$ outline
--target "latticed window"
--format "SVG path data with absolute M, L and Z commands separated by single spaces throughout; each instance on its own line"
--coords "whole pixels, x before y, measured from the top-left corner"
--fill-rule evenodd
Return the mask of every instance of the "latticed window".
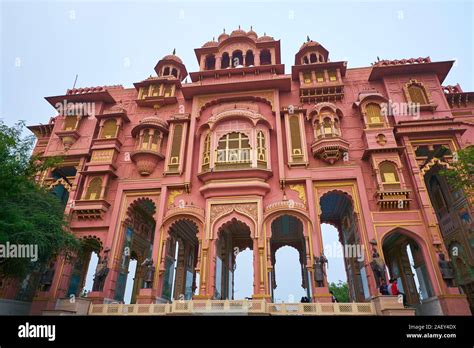
M 337 81 L 337 75 L 336 70 L 329 70 L 328 74 L 329 76 L 329 80 L 332 81 Z
M 160 86 L 158 85 L 151 85 L 150 88 L 151 93 L 149 94 L 154 97 L 158 97 L 160 93 Z
M 156 151 L 158 150 L 159 140 L 160 136 L 159 132 L 155 131 L 153 134 L 151 146 L 151 150 Z
M 293 161 L 297 161 L 302 159 L 303 152 L 302 151 L 300 128 L 299 120 L 297 116 L 291 116 L 289 120 L 291 141 L 292 157 Z
M 181 145 L 183 132 L 183 127 L 181 124 L 177 124 L 174 128 L 172 145 L 170 155 L 169 169 L 177 169 L 179 165 L 179 158 L 181 149 Z
M 319 82 L 324 82 L 325 80 L 324 76 L 324 72 L 323 71 L 319 71 L 317 72 L 316 73 L 316 81 Z
M 102 179 L 98 177 L 91 179 L 90 181 L 86 192 L 85 199 L 87 200 L 91 200 L 100 199 L 100 196 L 102 188 Z
M 422 105 L 428 104 L 424 88 L 420 86 L 416 85 L 412 85 L 408 86 L 408 92 L 412 103 L 418 103 Z
M 112 138 L 116 137 L 117 127 L 118 129 L 117 124 L 115 119 L 109 119 L 104 122 L 102 130 L 102 138 Z
M 305 84 L 311 84 L 312 80 L 312 77 L 310 72 L 305 72 L 303 75 L 303 79 Z
M 202 163 L 203 170 L 206 169 L 208 169 L 210 164 L 210 158 L 211 140 L 210 133 L 207 133 L 203 144 Z
M 380 166 L 380 172 L 382 180 L 383 188 L 386 189 L 400 189 L 401 187 L 397 169 L 396 165 L 392 163 L 388 162 L 383 162 Z
M 332 132 L 331 119 L 327 117 L 327 118 L 324 119 L 323 123 L 324 135 L 327 136 L 331 136 L 332 134 Z
M 250 153 L 251 149 L 249 139 L 245 134 L 236 132 L 232 132 L 225 135 L 219 139 L 217 151 L 217 159 L 216 164 L 246 164 L 250 165 L 251 161 Z
M 147 87 L 141 87 L 140 90 L 140 94 L 139 99 L 145 99 L 147 96 L 148 98 L 149 86 L 145 86 Z
M 77 121 L 78 121 L 76 116 L 66 116 L 65 119 L 64 126 L 64 130 L 68 130 L 67 131 L 71 130 L 75 130 L 76 128 Z
M 150 132 L 148 129 L 144 131 L 143 135 L 143 139 L 141 147 L 141 149 L 148 149 L 150 140 Z
M 366 106 L 366 110 L 367 120 L 369 127 L 374 127 L 383 125 L 383 118 L 380 105 L 373 103 L 371 103 Z
M 265 136 L 263 132 L 259 131 L 257 135 L 257 157 L 258 165 L 263 164 L 261 165 L 266 166 L 266 151 Z
M 164 90 L 164 97 L 171 97 L 172 95 L 172 85 L 165 85 Z

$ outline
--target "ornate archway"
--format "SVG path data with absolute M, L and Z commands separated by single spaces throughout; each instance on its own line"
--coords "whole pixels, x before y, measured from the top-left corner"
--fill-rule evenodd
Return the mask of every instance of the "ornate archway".
M 320 210 L 320 220 L 321 224 L 327 223 L 335 227 L 338 232 L 338 238 L 343 250 L 344 265 L 346 273 L 349 293 L 349 297 L 352 301 L 363 302 L 370 298 L 369 287 L 367 279 L 367 271 L 364 262 L 366 254 L 356 214 L 354 208 L 354 202 L 352 196 L 346 192 L 339 190 L 329 190 L 320 196 L 319 204 Z M 327 286 L 327 278 L 318 285 L 321 286 Z M 327 276 L 324 265 L 317 265 L 322 268 L 324 275 Z M 327 246 L 323 246 L 322 254 Z
M 132 286 L 131 293 L 130 303 L 135 303 L 139 290 L 148 286 L 145 280 L 145 267 L 148 260 L 151 260 L 155 232 L 156 222 L 154 216 L 157 210 L 155 203 L 152 199 L 145 197 L 140 197 L 132 202 L 129 206 L 126 212 L 126 217 L 123 223 L 123 244 L 119 266 L 119 270 L 115 290 L 114 299 L 123 303 L 127 285 Z M 132 275 L 129 269 L 131 260 L 135 260 L 136 267 Z
M 193 217 L 179 217 L 167 226 L 167 235 L 162 263 L 164 267 L 164 272 L 162 282 L 162 298 L 167 301 L 178 300 L 190 300 L 194 294 L 197 287 L 197 274 L 196 267 L 198 263 L 199 253 L 199 239 L 198 241 L 199 228 L 197 223 Z
M 397 228 L 384 234 L 381 243 L 386 266 L 387 266 L 391 283 L 397 279 L 397 285 L 401 293 L 404 294 L 404 301 L 406 305 L 414 307 L 420 305 L 421 301 L 434 296 L 434 292 L 431 280 L 429 274 L 426 261 L 427 253 L 425 244 L 421 238 L 415 234 L 405 229 Z

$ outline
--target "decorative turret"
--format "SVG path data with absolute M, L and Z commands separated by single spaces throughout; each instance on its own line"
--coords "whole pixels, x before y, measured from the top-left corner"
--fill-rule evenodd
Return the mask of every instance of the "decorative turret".
M 159 77 L 172 77 L 176 78 L 182 82 L 187 75 L 187 71 L 185 66 L 180 58 L 175 54 L 176 50 L 174 49 L 172 55 L 167 55 L 160 60 L 155 67 L 155 71 Z

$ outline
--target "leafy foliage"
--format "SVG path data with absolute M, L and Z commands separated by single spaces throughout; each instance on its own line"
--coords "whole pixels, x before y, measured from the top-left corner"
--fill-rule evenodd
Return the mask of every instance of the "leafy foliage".
M 450 164 L 450 168 L 441 170 L 440 174 L 444 176 L 452 188 L 457 190 L 464 189 L 467 194 L 472 197 L 472 194 L 474 194 L 474 146 L 470 146 L 458 151 L 454 156 L 455 157 L 452 164 Z
M 78 249 L 79 242 L 68 230 L 66 221 L 64 217 L 64 208 L 59 199 L 35 182 L 35 175 L 48 168 L 56 166 L 61 160 L 60 158 L 41 159 L 37 156 L 30 156 L 35 137 L 22 137 L 24 126 L 23 121 L 13 127 L 9 127 L 0 122 L 0 244 L 5 245 L 7 241 L 11 244 L 38 245 L 38 259 L 35 263 L 26 258 L 0 258 L 0 273 L 1 277 L 22 278 L 34 269 L 38 270 L 54 256 L 62 252 L 69 253 Z
M 337 284 L 333 282 L 332 281 L 329 285 L 329 290 L 333 293 L 336 298 L 338 302 L 350 302 L 349 295 L 348 284 L 345 282 L 339 281 Z

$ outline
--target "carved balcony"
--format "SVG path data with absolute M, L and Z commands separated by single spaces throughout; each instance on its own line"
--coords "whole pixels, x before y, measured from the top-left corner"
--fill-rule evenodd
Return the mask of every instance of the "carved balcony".
M 147 176 L 152 173 L 160 161 L 166 157 L 162 152 L 163 136 L 168 133 L 169 128 L 167 122 L 156 116 L 149 116 L 151 117 L 146 117 L 136 126 L 132 130 L 132 135 L 136 140 L 135 150 L 131 152 L 131 159 L 135 164 L 140 175 Z
M 319 158 L 328 163 L 333 164 L 337 161 L 342 157 L 344 153 L 348 152 L 349 148 L 349 143 L 345 140 L 338 136 L 334 137 L 321 137 L 317 139 L 312 143 L 311 147 L 312 153 L 315 158 Z
M 381 207 L 382 210 L 403 210 L 409 208 L 410 203 L 411 199 L 409 198 L 410 190 L 400 189 L 391 189 L 389 190 L 380 190 L 375 193 L 375 196 L 377 200 L 377 204 Z

